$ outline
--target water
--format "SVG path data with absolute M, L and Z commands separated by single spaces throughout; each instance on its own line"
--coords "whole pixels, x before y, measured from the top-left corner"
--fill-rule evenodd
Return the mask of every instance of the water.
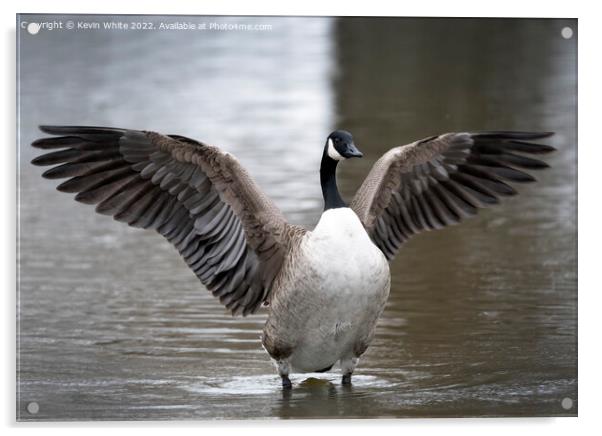
M 562 39 L 561 28 L 576 25 L 576 20 L 507 20 L 240 18 L 198 19 L 206 21 L 271 24 L 272 31 L 171 32 L 41 31 L 37 36 L 20 33 L 20 271 L 17 411 L 20 420 L 489 416 L 577 415 L 576 134 L 576 39 Z M 293 375 L 293 392 L 282 392 L 277 375 L 258 339 L 266 314 L 234 319 L 201 286 L 168 243 L 156 234 L 127 228 L 54 191 L 55 183 L 40 179 L 41 170 L 28 163 L 37 153 L 27 145 L 40 134 L 35 125 L 44 123 L 113 125 L 182 134 L 215 144 L 237 155 L 290 221 L 312 227 L 320 216 L 322 205 L 317 170 L 324 138 L 335 126 L 351 130 L 366 158 L 344 164 L 339 178 L 342 191 L 349 199 L 373 163 L 389 147 L 448 130 L 521 129 L 557 131 L 550 143 L 560 150 L 548 159 L 553 169 L 536 174 L 541 183 L 519 187 L 521 195 L 458 226 L 411 239 L 392 264 L 392 291 L 373 343 L 360 362 L 352 388 L 341 387 L 339 372 Z M 36 415 L 26 412 L 31 401 L 40 405 Z M 572 398 L 573 408 L 562 409 L 561 400 Z

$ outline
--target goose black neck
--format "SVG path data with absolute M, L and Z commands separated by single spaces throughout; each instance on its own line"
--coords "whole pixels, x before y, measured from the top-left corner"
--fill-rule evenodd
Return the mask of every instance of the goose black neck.
M 347 207 L 347 205 L 340 196 L 336 182 L 336 170 L 338 162 L 328 156 L 326 149 L 325 150 L 321 161 L 320 176 L 321 185 L 324 201 L 324 211 L 336 208 Z

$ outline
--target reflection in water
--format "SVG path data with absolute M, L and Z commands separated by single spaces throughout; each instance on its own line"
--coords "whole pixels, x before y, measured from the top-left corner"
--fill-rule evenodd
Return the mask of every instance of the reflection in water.
M 577 25 L 571 20 L 362 19 L 232 18 L 222 20 L 273 23 L 272 33 L 216 32 L 195 37 L 179 32 L 121 33 L 48 33 L 42 38 L 20 34 L 21 92 L 19 362 L 18 408 L 21 419 L 185 419 L 189 418 L 576 415 L 576 407 L 566 411 L 559 405 L 564 396 L 576 400 L 576 41 L 560 38 L 560 28 Z M 320 215 L 322 204 L 317 172 L 323 140 L 334 126 L 351 130 L 366 157 L 344 165 L 339 179 L 348 199 L 375 161 L 389 147 L 448 130 L 525 129 L 557 131 L 552 144 L 560 150 L 548 159 L 553 169 L 538 174 L 541 183 L 518 187 L 522 195 L 461 225 L 413 238 L 392 264 L 392 292 L 373 345 L 362 359 L 350 389 L 341 386 L 339 372 L 293 375 L 294 390 L 285 393 L 258 339 L 266 315 L 233 319 L 200 285 L 171 247 L 157 235 L 124 227 L 59 193 L 28 163 L 35 153 L 27 144 L 39 135 L 34 126 L 41 123 L 96 124 L 152 129 L 186 135 L 219 145 L 235 154 L 293 222 L 312 226 Z M 38 415 L 27 415 L 26 405 L 33 400 L 41 404 Z

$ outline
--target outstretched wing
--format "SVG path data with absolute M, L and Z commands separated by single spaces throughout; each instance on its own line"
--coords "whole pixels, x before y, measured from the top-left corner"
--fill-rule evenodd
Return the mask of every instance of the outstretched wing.
M 354 197 L 351 205 L 374 242 L 390 260 L 394 257 L 401 245 L 412 236 L 422 231 L 442 228 L 454 224 L 477 213 L 477 209 L 490 206 L 499 202 L 500 197 L 513 195 L 517 193 L 507 182 L 531 182 L 536 180 L 523 170 L 546 168 L 548 164 L 523 154 L 539 154 L 554 151 L 553 147 L 528 142 L 550 136 L 554 133 L 500 132 L 483 132 L 479 133 L 448 133 L 391 149 L 378 160 Z
M 53 166 L 42 175 L 49 179 L 69 178 L 57 187 L 60 192 L 77 193 L 75 199 L 79 202 L 96 205 L 96 211 L 135 227 L 156 230 L 172 243 L 203 284 L 234 314 L 251 314 L 267 299 L 274 280 L 279 272 L 288 249 L 288 238 L 291 228 L 279 210 L 261 191 L 246 171 L 234 157 L 214 147 L 180 136 L 166 136 L 151 132 L 99 127 L 42 126 L 40 130 L 55 136 L 36 140 L 32 146 L 43 149 L 61 149 L 34 158 L 32 164 Z

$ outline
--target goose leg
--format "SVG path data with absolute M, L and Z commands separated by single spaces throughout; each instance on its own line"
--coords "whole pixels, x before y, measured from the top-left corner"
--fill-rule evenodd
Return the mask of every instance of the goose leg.
M 351 385 L 351 377 L 354 370 L 359 360 L 356 356 L 351 358 L 341 359 L 341 367 L 343 375 L 342 378 L 342 385 Z
M 289 363 L 285 360 L 282 360 L 277 362 L 277 364 L 278 372 L 282 380 L 282 385 L 283 389 L 290 389 L 292 388 L 292 384 L 288 376 L 290 371 L 290 367 Z
M 285 375 L 281 375 L 283 389 L 291 389 L 292 387 L 292 383 L 289 378 L 289 377 Z

